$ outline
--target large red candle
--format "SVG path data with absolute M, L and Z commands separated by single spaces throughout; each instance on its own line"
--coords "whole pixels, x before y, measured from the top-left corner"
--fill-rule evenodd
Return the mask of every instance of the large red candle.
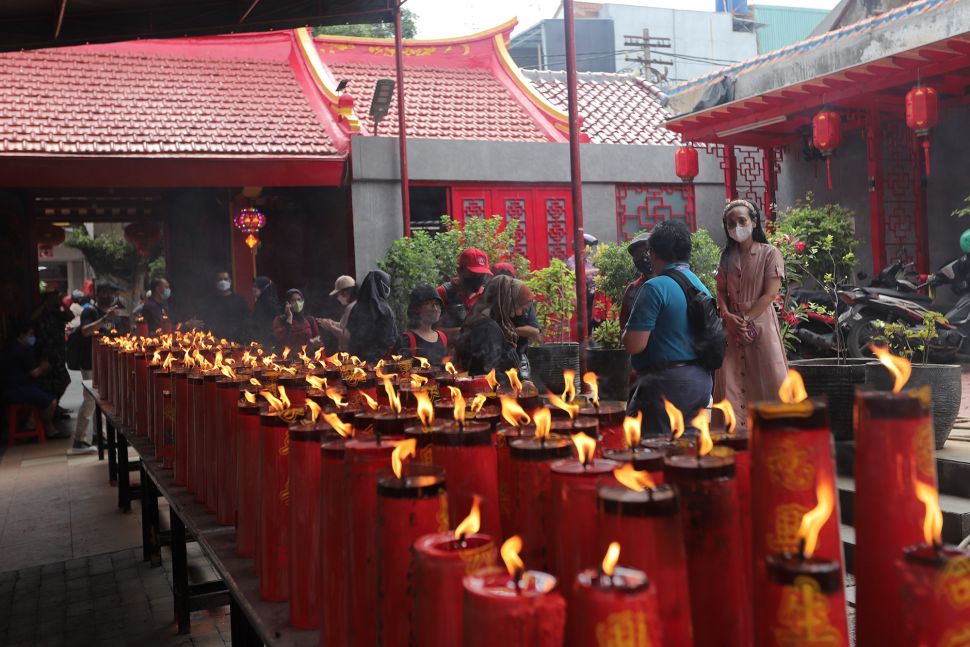
M 154 374 L 153 403 L 152 412 L 153 422 L 152 426 L 153 436 L 153 442 L 156 458 L 164 460 L 165 429 L 166 403 L 172 398 L 163 399 L 163 393 L 171 393 L 172 385 L 172 373 L 164 367 L 158 367 Z
M 204 489 L 204 479 L 202 472 L 205 468 L 204 463 L 202 434 L 203 430 L 204 384 L 203 375 L 194 369 L 188 376 L 187 380 L 189 415 L 189 423 L 186 435 L 187 439 L 186 443 L 188 452 L 188 466 L 186 478 L 186 486 L 189 492 L 194 494 L 197 501 L 200 500 L 199 491 Z
M 482 497 L 482 529 L 485 534 L 495 537 L 503 536 L 499 509 L 497 471 L 497 455 L 489 425 L 482 423 L 467 423 L 460 425 L 456 423 L 442 428 L 432 434 L 432 457 L 435 464 L 443 467 L 448 477 L 448 512 L 450 527 L 454 527 L 470 513 L 474 496 Z
M 500 521 L 503 528 L 513 523 L 513 508 L 511 478 L 511 462 L 509 444 L 513 439 L 530 437 L 534 435 L 535 429 L 532 424 L 519 426 L 505 425 L 499 425 L 494 437 L 496 448 L 496 459 L 499 488 L 499 505 Z
M 766 558 L 765 609 L 761 615 L 764 625 L 757 625 L 758 645 L 768 647 L 784 647 L 790 645 L 850 645 L 845 611 L 846 607 L 841 565 L 835 561 L 782 553 L 770 555 Z M 918 643 L 892 643 L 897 644 L 915 645 Z
M 173 478 L 176 485 L 187 486 L 187 478 L 189 454 L 188 439 L 188 428 L 190 417 L 190 410 L 188 404 L 188 369 L 181 368 L 173 373 L 173 385 L 175 409 L 174 436 L 174 467 Z
M 156 393 L 158 375 L 161 369 L 160 364 L 149 363 L 147 367 L 147 437 L 152 447 L 155 448 L 155 429 L 156 421 L 155 419 L 158 393 Z M 102 395 L 103 398 L 107 396 Z
M 134 372 L 134 351 L 130 348 L 126 348 L 121 352 L 119 368 L 120 368 L 120 386 L 119 399 L 117 404 L 120 420 L 122 425 L 127 427 L 133 425 L 134 393 L 135 383 Z
M 583 408 L 579 412 L 581 416 L 597 420 L 601 444 L 604 451 L 611 450 L 620 450 L 626 447 L 625 437 L 623 431 L 623 422 L 625 418 L 625 408 L 615 403 L 597 403 Z
M 156 446 L 159 450 L 156 455 L 161 457 L 163 468 L 170 469 L 174 468 L 175 448 L 176 403 L 174 395 L 175 383 L 175 371 L 159 373 L 159 382 L 161 386 L 159 412 L 159 432 L 156 442 Z
M 426 534 L 446 530 L 448 501 L 445 491 L 445 474 L 441 467 L 414 463 L 406 467 L 398 478 L 388 467 L 379 474 L 377 482 L 378 507 L 377 522 L 379 527 L 377 537 L 379 609 L 378 644 L 384 647 L 406 647 L 411 644 L 414 627 L 414 591 L 412 587 L 412 546 L 417 539 Z
M 733 451 L 735 462 L 735 477 L 738 491 L 739 511 L 744 551 L 744 557 L 747 573 L 752 577 L 754 568 L 753 547 L 752 491 L 751 489 L 752 470 L 750 446 L 748 433 L 741 434 L 729 433 L 713 433 L 712 437 L 715 447 L 727 448 Z
M 936 473 L 930 388 L 924 387 L 916 390 L 894 393 L 857 391 L 856 398 L 855 530 L 858 549 L 855 554 L 855 571 L 857 586 L 857 635 L 859 645 L 897 645 L 905 616 L 912 611 L 903 604 L 895 565 L 905 549 L 923 540 L 922 523 L 924 507 L 916 495 L 917 482 L 936 487 Z M 892 513 L 887 515 L 886 503 L 891 501 Z
M 288 432 L 289 421 L 301 412 L 286 410 L 281 412 L 271 411 L 260 415 L 260 439 L 257 547 L 259 554 L 259 567 L 260 593 L 262 598 L 269 601 L 286 601 L 289 596 L 289 489 L 288 456 L 289 451 Z
M 583 647 L 619 644 L 630 647 L 650 647 L 667 644 L 663 641 L 656 591 L 644 572 L 633 568 L 616 567 L 609 576 L 599 569 L 588 569 L 578 573 L 570 599 L 566 631 L 566 647 Z
M 356 440 L 347 441 L 345 448 L 346 473 L 345 492 L 353 493 L 353 501 L 349 503 L 349 521 L 350 569 L 353 579 L 350 589 L 350 638 L 348 645 L 375 645 L 377 632 L 374 614 L 378 606 L 377 571 L 377 525 L 375 521 L 377 513 L 377 472 L 388 465 L 396 441 Z
M 414 605 L 414 644 L 424 647 L 453 647 L 463 643 L 462 630 L 463 606 L 464 602 L 462 581 L 466 576 L 496 564 L 497 552 L 493 541 L 487 535 L 475 534 L 459 539 L 450 533 L 426 534 L 414 543 L 413 567 L 415 600 Z
M 257 555 L 256 547 L 260 442 L 260 407 L 254 398 L 250 401 L 244 398 L 238 402 L 237 458 L 236 465 L 237 497 L 236 540 L 237 554 L 243 557 L 253 557 Z
M 557 579 L 551 575 L 537 571 L 526 571 L 518 584 L 504 569 L 496 567 L 482 570 L 463 579 L 464 594 L 463 647 L 559 647 L 563 645 L 566 610 L 565 601 L 556 589 Z
M 583 449 L 579 459 L 567 459 L 556 462 L 551 467 L 551 494 L 550 535 L 551 549 L 549 553 L 551 569 L 556 576 L 564 581 L 573 582 L 580 571 L 598 561 L 600 553 L 597 543 L 596 513 L 597 507 L 597 481 L 608 475 L 621 464 L 605 459 L 592 458 L 593 447 Z M 583 447 L 582 434 L 574 437 L 578 448 Z
M 663 476 L 664 454 L 641 446 L 637 446 L 628 449 L 604 450 L 604 457 L 619 463 L 630 464 L 635 470 L 647 472 L 654 483 L 659 484 L 663 483 Z
M 726 451 L 726 455 L 686 456 L 668 456 L 665 465 L 665 481 L 675 486 L 681 498 L 682 509 L 681 518 L 686 551 L 694 634 L 696 647 L 725 647 L 746 646 L 751 643 L 751 604 L 744 567 L 740 558 L 743 554 L 733 457 Z
M 221 442 L 216 449 L 217 464 L 216 471 L 218 480 L 216 514 L 217 522 L 222 525 L 235 525 L 237 504 L 236 489 L 236 447 L 238 432 L 238 405 L 241 386 L 248 378 L 238 377 L 222 377 L 217 380 L 217 391 L 221 407 L 222 433 Z
M 665 644 L 693 646 L 693 636 L 686 556 L 676 491 L 669 484 L 635 491 L 624 486 L 601 483 L 598 488 L 598 545 L 602 551 L 613 541 L 619 542 L 623 548 L 623 559 L 626 564 L 647 573 L 660 592 L 659 600 Z
M 149 411 L 148 410 L 148 390 L 147 386 L 148 364 L 148 354 L 144 352 L 139 352 L 135 354 L 135 407 L 136 411 L 135 424 L 135 434 L 139 436 L 146 436 L 147 432 Z
M 319 627 L 321 608 L 320 525 L 320 489 L 321 463 L 320 444 L 326 434 L 334 433 L 326 423 L 304 423 L 291 425 L 288 432 L 289 442 L 288 466 L 289 480 L 289 553 L 291 557 L 289 567 L 290 596 L 289 601 L 289 621 L 292 626 L 307 629 Z
M 217 453 L 221 445 L 222 408 L 218 392 L 218 380 L 221 376 L 221 373 L 211 372 L 204 374 L 203 425 L 202 429 L 203 445 L 203 470 L 204 488 L 203 501 L 208 512 L 216 513 L 218 497 L 218 465 Z
M 908 548 L 897 562 L 903 601 L 906 611 L 903 638 L 899 644 L 912 645 L 945 646 L 966 644 L 970 631 L 970 551 L 953 546 L 920 544 Z
M 321 540 L 320 544 L 321 618 L 320 647 L 349 644 L 350 546 L 348 522 L 351 500 L 346 489 L 345 439 L 338 439 L 321 444 L 320 519 Z

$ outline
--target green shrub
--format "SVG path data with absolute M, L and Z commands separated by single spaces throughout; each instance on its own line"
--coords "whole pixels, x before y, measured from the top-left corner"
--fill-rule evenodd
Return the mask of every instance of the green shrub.
M 693 272 L 709 290 L 712 295 L 716 295 L 716 272 L 720 258 L 721 250 L 711 237 L 707 230 L 700 229 L 691 234 L 692 244 L 690 267 Z
M 629 242 L 614 243 L 600 243 L 592 257 L 592 262 L 599 271 L 594 280 L 597 291 L 608 296 L 612 302 L 616 303 L 620 302 L 627 286 L 639 277 L 639 273 L 633 264 L 633 260 L 628 251 Z
M 515 234 L 518 223 L 510 220 L 503 228 L 503 218 L 497 214 L 489 218 L 467 219 L 463 225 L 447 216 L 442 216 L 441 221 L 443 231 L 435 236 L 435 243 L 438 247 L 440 270 L 443 276 L 451 276 L 455 273 L 459 255 L 466 248 L 478 248 L 487 254 L 492 265 L 498 262 L 511 262 L 515 268 L 517 276 L 524 280 L 529 273 L 529 263 L 527 258 L 515 252 Z
M 797 200 L 794 205 L 779 212 L 774 229 L 780 235 L 803 241 L 812 254 L 798 254 L 802 265 L 802 276 L 810 276 L 823 284 L 825 276 L 830 274 L 835 283 L 843 283 L 850 276 L 855 264 L 854 253 L 860 242 L 854 237 L 854 213 L 846 207 L 836 204 L 815 205 L 813 193 L 809 192 L 804 199 Z
M 575 273 L 561 259 L 552 259 L 549 267 L 533 271 L 526 283 L 535 296 L 535 306 L 537 318 L 546 341 L 563 342 L 569 339 L 571 331 L 571 323 L 576 304 L 575 285 Z
M 420 230 L 412 233 L 412 237 L 403 237 L 395 240 L 382 258 L 376 263 L 380 269 L 388 273 L 391 278 L 391 289 L 389 301 L 396 316 L 399 328 L 403 330 L 407 323 L 407 309 L 411 291 L 418 285 L 424 283 L 436 286 L 442 282 L 443 278 L 441 263 L 437 255 L 438 246 L 434 238 L 425 231 Z

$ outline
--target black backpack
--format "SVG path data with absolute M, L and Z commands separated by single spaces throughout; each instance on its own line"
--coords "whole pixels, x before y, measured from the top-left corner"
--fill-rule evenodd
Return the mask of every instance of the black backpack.
M 698 358 L 699 365 L 709 371 L 714 371 L 721 367 L 726 353 L 726 338 L 721 317 L 718 312 L 715 299 L 696 288 L 683 273 L 674 269 L 668 269 L 661 273 L 671 278 L 681 287 L 687 300 L 687 312 L 689 329 L 692 339 L 692 346 Z

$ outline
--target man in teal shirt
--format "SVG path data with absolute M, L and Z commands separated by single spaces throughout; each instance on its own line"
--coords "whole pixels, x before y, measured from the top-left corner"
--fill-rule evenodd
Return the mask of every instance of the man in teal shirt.
M 686 295 L 674 279 L 663 274 L 670 271 L 680 272 L 699 290 L 710 296 L 709 292 L 689 267 L 691 236 L 686 224 L 678 220 L 668 220 L 657 224 L 651 232 L 649 257 L 657 274 L 639 290 L 623 335 L 624 346 L 631 355 L 631 364 L 639 376 L 627 407 L 630 415 L 643 411 L 643 435 L 670 434 L 670 425 L 663 403 L 664 397 L 682 411 L 687 421 L 709 404 L 713 384 L 712 375 L 698 364 L 688 324 Z

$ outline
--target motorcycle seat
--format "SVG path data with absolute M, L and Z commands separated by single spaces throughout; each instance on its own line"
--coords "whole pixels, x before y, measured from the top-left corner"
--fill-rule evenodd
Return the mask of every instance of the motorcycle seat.
M 919 303 L 928 305 L 932 302 L 932 298 L 926 295 L 910 292 L 905 292 L 887 288 L 868 287 L 863 288 L 866 292 L 898 298 L 913 301 Z

